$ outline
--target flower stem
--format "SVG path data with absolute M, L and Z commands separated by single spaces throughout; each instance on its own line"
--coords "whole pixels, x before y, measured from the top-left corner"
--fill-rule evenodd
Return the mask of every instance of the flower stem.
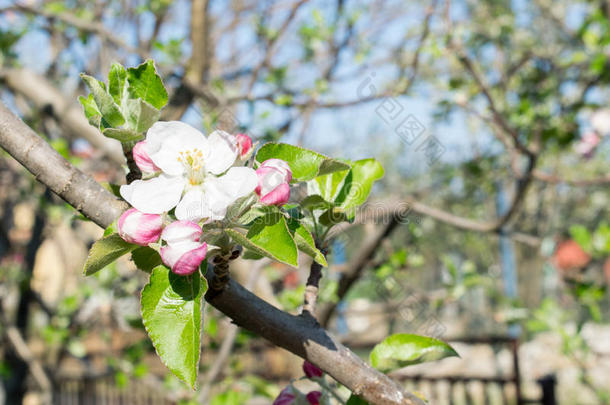
M 330 393 L 340 404 L 345 405 L 346 401 L 341 397 L 339 395 L 333 388 L 331 388 L 324 378 L 320 378 L 318 381 L 319 385 Z

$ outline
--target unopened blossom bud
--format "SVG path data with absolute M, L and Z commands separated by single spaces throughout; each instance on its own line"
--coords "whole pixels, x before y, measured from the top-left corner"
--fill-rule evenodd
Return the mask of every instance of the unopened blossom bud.
M 140 170 L 144 173 L 155 173 L 161 170 L 156 166 L 150 157 L 147 151 L 146 146 L 146 140 L 138 142 L 133 148 L 132 153 L 133 157 L 136 164 Z
M 290 195 L 290 190 L 289 183 L 292 178 L 292 173 L 287 162 L 279 159 L 269 159 L 261 164 L 261 165 L 256 171 L 259 182 L 258 187 L 254 190 L 261 198 L 261 202 L 266 205 L 282 205 L 288 202 Z
M 199 241 L 203 230 L 196 223 L 188 221 L 175 221 L 166 227 L 163 231 L 161 238 L 167 245 L 161 247 L 160 253 L 164 264 L 171 268 L 172 272 L 179 275 L 189 275 L 197 271 L 201 263 L 205 259 L 207 252 L 207 243 Z
M 315 378 L 319 378 L 323 376 L 323 371 L 319 368 L 313 364 L 306 360 L 305 360 L 302 367 L 304 372 L 307 377 L 311 379 Z
M 310 405 L 320 405 L 320 399 L 322 395 L 323 394 L 319 391 L 310 391 L 306 396 L 306 398 Z
M 151 243 L 157 242 L 161 235 L 163 228 L 163 223 L 161 215 L 155 214 L 146 214 L 141 212 L 134 208 L 131 208 L 123 213 L 118 220 L 118 231 L 121 238 L 130 243 L 146 246 Z
M 594 132 L 588 132 L 584 134 L 579 142 L 575 144 L 575 151 L 584 157 L 589 158 L 593 156 L 594 152 L 601 140 L 601 138 Z
M 274 401 L 272 405 L 289 405 L 293 404 L 296 398 L 296 395 L 294 394 L 292 386 L 288 386 L 282 390 L 278 396 Z
M 243 159 L 247 157 L 250 153 L 252 149 L 253 145 L 253 144 L 252 140 L 248 135 L 240 133 L 240 134 L 235 135 L 237 145 L 239 152 L 240 157 Z

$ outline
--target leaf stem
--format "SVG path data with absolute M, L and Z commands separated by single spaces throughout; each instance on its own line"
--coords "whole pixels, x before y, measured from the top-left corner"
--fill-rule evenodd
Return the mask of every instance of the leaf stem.
M 326 381 L 323 377 L 318 380 L 319 385 L 330 393 L 340 404 L 345 405 L 346 401 L 341 397 L 339 395 Z

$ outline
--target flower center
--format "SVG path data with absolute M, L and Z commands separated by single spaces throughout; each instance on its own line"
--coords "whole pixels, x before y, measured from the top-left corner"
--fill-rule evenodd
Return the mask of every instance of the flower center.
M 191 185 L 197 185 L 203 183 L 206 174 L 204 160 L 202 151 L 197 148 L 187 151 L 181 151 L 177 161 L 181 162 L 185 169 L 188 180 Z

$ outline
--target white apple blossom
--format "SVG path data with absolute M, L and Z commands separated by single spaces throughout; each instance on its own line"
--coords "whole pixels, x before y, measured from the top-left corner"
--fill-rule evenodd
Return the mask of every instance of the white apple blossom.
M 246 167 L 232 167 L 239 154 L 237 142 L 235 137 L 223 131 L 214 131 L 208 138 L 190 125 L 177 121 L 155 123 L 148 131 L 145 146 L 141 149 L 146 152 L 152 162 L 161 171 L 157 176 L 147 180 L 137 180 L 128 185 L 122 186 L 120 190 L 121 196 L 134 207 L 143 213 L 158 214 L 168 211 L 175 207 L 175 215 L 180 220 L 198 221 L 202 219 L 215 220 L 223 219 L 229 206 L 238 199 L 252 193 L 258 185 L 258 177 L 253 169 Z

